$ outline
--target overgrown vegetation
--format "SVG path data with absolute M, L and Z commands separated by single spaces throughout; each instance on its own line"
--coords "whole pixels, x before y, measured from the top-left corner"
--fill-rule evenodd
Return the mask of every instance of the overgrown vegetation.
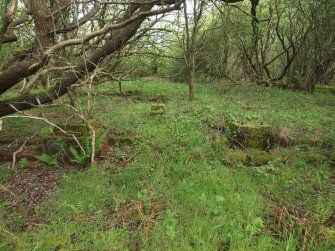
M 137 135 L 137 140 L 115 145 L 113 154 L 103 163 L 80 172 L 67 172 L 63 177 L 55 193 L 38 208 L 37 215 L 42 225 L 32 225 L 22 232 L 8 227 L 5 220 L 1 228 L 2 249 L 30 250 L 79 249 L 111 250 L 140 249 L 216 250 L 220 249 L 239 250 L 243 249 L 254 250 L 332 250 L 335 246 L 334 212 L 335 208 L 334 157 L 334 100 L 330 94 L 318 93 L 311 95 L 252 85 L 231 86 L 226 84 L 198 86 L 197 103 L 187 103 L 187 86 L 159 81 L 133 82 L 123 86 L 125 90 L 140 91 L 143 96 L 155 96 L 162 93 L 168 97 L 165 113 L 152 116 L 150 112 L 150 102 L 122 98 L 95 97 L 100 108 L 97 116 L 105 123 L 111 124 L 124 135 Z M 262 121 L 272 126 L 276 132 L 290 128 L 286 136 L 295 140 L 285 147 L 277 145 L 268 152 L 255 149 L 231 148 L 222 131 L 218 129 L 225 119 L 238 119 L 246 121 Z M 107 92 L 108 85 L 99 87 L 99 92 Z M 8 203 L 2 202 L 2 211 L 8 207 Z
M 119 0 L 112 1 L 46 0 L 6 0 L 0 2 L 0 250 L 269 250 L 335 250 L 335 81 L 335 0 L 329 0 Z

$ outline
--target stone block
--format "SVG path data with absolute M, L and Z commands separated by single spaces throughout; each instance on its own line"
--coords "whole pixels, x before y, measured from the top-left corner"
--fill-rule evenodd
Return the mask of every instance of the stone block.
M 151 113 L 154 114 L 161 114 L 165 113 L 166 109 L 165 108 L 165 104 L 160 104 L 156 103 L 158 104 L 152 104 L 151 107 Z
M 261 122 L 239 122 L 235 121 L 229 123 L 229 127 L 230 131 L 229 133 L 230 143 L 236 146 L 255 148 L 262 149 L 266 150 L 271 148 L 274 142 L 274 137 L 273 128 L 269 125 L 265 124 Z

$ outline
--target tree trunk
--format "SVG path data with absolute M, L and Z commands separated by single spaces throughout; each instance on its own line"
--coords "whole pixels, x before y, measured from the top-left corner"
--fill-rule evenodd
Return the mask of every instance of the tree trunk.
M 193 54 L 191 53 L 190 57 L 189 68 L 189 101 L 193 101 L 195 98 L 195 59 Z
M 52 24 L 48 19 L 49 11 L 47 6 L 44 0 L 31 0 L 29 1 L 35 25 L 36 39 L 35 46 L 38 47 L 34 49 L 36 49 L 42 53 L 47 47 L 51 45 L 53 33 L 52 32 L 53 28 Z

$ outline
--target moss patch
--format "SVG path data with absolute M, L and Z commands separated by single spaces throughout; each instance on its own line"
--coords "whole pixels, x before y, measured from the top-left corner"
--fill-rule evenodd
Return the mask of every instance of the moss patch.
M 120 146 L 131 145 L 140 140 L 141 140 L 141 137 L 135 134 L 125 134 L 121 135 L 114 135 L 110 137 L 109 138 L 109 144 L 112 146 Z

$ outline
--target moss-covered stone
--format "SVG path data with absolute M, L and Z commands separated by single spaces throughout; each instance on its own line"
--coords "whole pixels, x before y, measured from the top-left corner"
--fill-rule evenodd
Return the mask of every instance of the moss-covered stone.
M 230 141 L 233 145 L 243 147 L 248 147 L 262 149 L 270 149 L 274 142 L 274 135 L 273 130 L 271 126 L 260 122 L 239 122 L 235 121 L 228 124 L 230 130 L 229 135 Z
M 155 100 L 158 102 L 165 103 L 169 100 L 168 99 L 167 95 L 161 94 L 157 94 L 159 95 L 156 95 Z
M 228 160 L 230 164 L 236 165 L 240 163 L 241 164 L 246 165 L 250 165 L 250 164 L 252 161 L 252 156 L 247 153 L 243 151 L 232 151 L 234 152 L 229 152 L 228 156 Z
M 140 140 L 141 138 L 140 136 L 133 134 L 129 134 L 127 135 L 115 135 L 109 138 L 109 144 L 113 146 L 120 146 L 131 145 Z
M 261 166 L 265 165 L 274 160 L 274 155 L 270 153 L 263 151 L 252 151 L 252 152 L 240 150 L 235 150 L 227 153 L 227 158 L 229 163 L 235 165 L 239 163 L 240 163 L 246 166 Z
M 275 159 L 275 156 L 273 154 L 262 151 L 262 152 L 258 154 L 253 156 L 253 159 L 252 164 L 255 166 L 260 166 L 268 164 Z
M 151 113 L 154 114 L 161 114 L 165 113 L 166 109 L 165 111 L 165 104 L 160 104 L 156 103 L 158 104 L 152 104 L 151 107 Z
M 64 125 L 56 125 L 63 129 L 66 133 L 63 132 L 63 131 L 56 127 L 54 127 L 53 131 L 55 135 L 65 137 L 70 135 L 67 134 L 72 134 L 76 136 L 77 137 L 83 136 L 85 130 L 88 131 L 88 128 L 86 124 L 68 124 Z

